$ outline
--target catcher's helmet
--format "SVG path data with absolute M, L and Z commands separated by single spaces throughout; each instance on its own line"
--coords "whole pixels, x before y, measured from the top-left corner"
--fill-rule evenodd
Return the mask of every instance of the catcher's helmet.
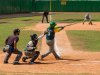
M 38 38 L 37 35 L 38 34 L 32 34 L 31 36 L 30 34 L 31 40 L 34 40 Z
M 50 24 L 50 26 L 54 27 L 55 25 L 56 27 L 56 23 L 53 21 L 51 21 Z

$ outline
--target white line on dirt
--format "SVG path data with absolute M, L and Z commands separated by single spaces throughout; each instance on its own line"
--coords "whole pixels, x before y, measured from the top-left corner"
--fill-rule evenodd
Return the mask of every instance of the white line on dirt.
M 57 46 L 57 41 L 56 43 L 57 40 L 55 38 L 55 49 L 59 57 L 61 56 L 61 51 L 60 53 L 61 50 L 62 49 Z
M 71 52 L 75 52 L 74 51 L 72 47 L 68 38 L 68 36 L 67 36 L 65 31 L 60 31 L 62 32 L 56 33 L 55 41 L 56 43 L 55 44 L 56 50 L 59 54 L 60 52 L 60 55 L 66 54 Z
M 78 64 L 68 64 L 73 66 L 74 65 L 79 66 L 84 65 L 88 65 L 85 63 L 82 63 Z
M 100 61 L 86 61 L 86 64 L 84 61 L 84 63 L 72 64 L 68 64 L 71 65 L 75 65 L 79 66 L 84 65 L 95 64 L 100 64 Z
M 93 63 L 100 63 L 100 61 L 88 61 L 86 62 Z

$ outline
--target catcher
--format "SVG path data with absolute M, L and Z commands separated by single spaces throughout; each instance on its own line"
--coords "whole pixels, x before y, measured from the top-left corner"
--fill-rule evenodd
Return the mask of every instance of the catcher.
M 42 39 L 44 37 L 45 33 L 43 34 L 42 35 L 38 37 L 37 34 L 34 34 L 30 36 L 31 38 L 31 39 L 28 43 L 24 53 L 25 53 L 25 55 L 22 59 L 23 62 L 26 62 L 27 59 L 31 58 L 30 62 L 28 63 L 33 64 L 34 64 L 34 62 L 38 57 L 40 53 L 39 51 L 35 51 L 37 48 L 38 40 Z

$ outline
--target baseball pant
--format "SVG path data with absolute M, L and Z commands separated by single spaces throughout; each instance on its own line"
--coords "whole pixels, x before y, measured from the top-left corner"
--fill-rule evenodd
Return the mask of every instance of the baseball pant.
M 25 54 L 26 56 L 23 57 L 31 58 L 30 62 L 34 62 L 38 57 L 40 53 L 39 51 L 33 51 L 35 52 L 31 51 L 26 51 Z
M 48 16 L 44 15 L 43 14 L 42 23 L 43 23 L 45 17 L 48 24 L 49 23 L 48 20 Z
M 4 59 L 4 62 L 8 62 L 9 59 L 12 53 L 17 54 L 17 56 L 14 61 L 15 62 L 19 62 L 20 59 L 22 55 L 22 52 L 18 50 L 16 50 L 12 52 L 9 50 L 10 51 L 6 52 L 6 55 Z
M 87 19 L 85 18 L 83 22 L 83 24 L 87 21 L 89 21 L 89 25 L 92 25 L 92 23 L 91 19 Z
M 60 58 L 59 54 L 58 56 L 55 50 L 54 43 L 55 43 L 54 40 L 46 40 L 46 42 L 49 47 L 49 49 L 46 53 L 42 55 L 43 58 L 47 56 L 52 53 L 56 59 L 59 59 Z

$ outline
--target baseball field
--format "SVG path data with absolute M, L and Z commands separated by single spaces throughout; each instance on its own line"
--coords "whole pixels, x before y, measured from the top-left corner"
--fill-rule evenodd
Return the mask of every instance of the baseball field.
M 42 61 L 41 59 L 40 61 L 40 56 L 39 57 L 36 61 L 36 63 L 31 65 L 27 62 L 22 62 L 22 60 L 20 60 L 21 65 L 13 65 L 12 62 L 13 62 L 16 55 L 13 54 L 9 60 L 9 62 L 8 64 L 4 64 L 3 62 L 5 54 L 5 53 L 2 52 L 2 48 L 4 47 L 4 42 L 7 37 L 12 34 L 13 29 L 18 28 L 21 30 L 20 39 L 18 43 L 18 48 L 23 52 L 27 44 L 30 39 L 30 34 L 36 33 L 39 35 L 40 35 L 49 27 L 49 23 L 41 23 L 42 15 L 41 13 L 36 15 L 33 15 L 37 13 L 29 14 L 14 15 L 2 15 L 0 21 L 0 75 L 100 75 L 100 13 L 92 13 L 91 12 L 93 25 L 88 25 L 88 22 L 86 22 L 83 26 L 84 14 L 86 13 L 78 12 L 63 12 L 65 13 L 59 12 L 61 13 L 52 13 L 52 21 L 55 21 L 57 24 L 57 26 L 62 26 L 76 22 L 78 23 L 70 26 L 68 26 L 61 31 L 57 33 L 56 34 L 56 39 L 55 37 L 56 45 L 55 43 L 57 53 L 64 59 L 62 60 L 56 60 L 52 54 L 51 54 Z M 38 49 L 40 51 L 40 55 L 43 54 L 48 50 L 48 45 L 47 47 L 45 40 L 46 42 L 45 37 L 40 41 L 39 40 Z M 24 16 L 21 16 L 22 15 Z

